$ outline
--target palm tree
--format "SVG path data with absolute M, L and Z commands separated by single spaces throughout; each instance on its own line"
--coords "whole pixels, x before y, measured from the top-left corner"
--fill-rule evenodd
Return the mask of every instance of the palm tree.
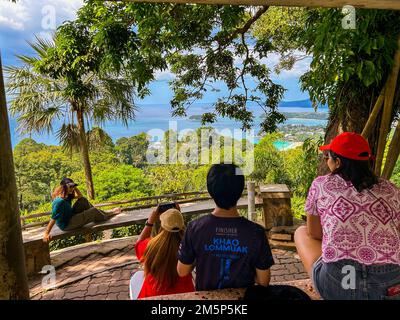
M 11 114 L 18 118 L 18 129 L 20 133 L 43 132 L 52 133 L 55 120 L 61 120 L 63 123 L 57 133 L 61 145 L 70 151 L 75 150 L 80 152 L 84 167 L 88 198 L 93 199 L 95 195 L 92 178 L 92 174 L 86 135 L 85 122 L 89 124 L 94 123 L 101 126 L 108 120 L 121 120 L 126 126 L 129 120 L 133 120 L 137 109 L 134 103 L 135 92 L 132 83 L 121 75 L 100 73 L 89 69 L 71 81 L 71 77 L 67 78 L 60 72 L 51 72 L 47 69 L 39 67 L 51 59 L 56 60 L 53 54 L 56 48 L 55 40 L 47 40 L 36 37 L 36 42 L 28 42 L 32 49 L 36 52 L 37 56 L 16 55 L 18 59 L 22 62 L 22 66 L 10 66 L 5 68 L 8 78 L 7 89 L 12 99 L 10 105 Z

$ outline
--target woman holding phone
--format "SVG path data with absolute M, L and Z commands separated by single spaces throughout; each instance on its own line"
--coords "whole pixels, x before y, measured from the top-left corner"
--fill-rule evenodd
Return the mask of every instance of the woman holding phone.
M 185 229 L 184 220 L 177 203 L 175 203 L 173 209 L 169 203 L 164 205 L 160 205 L 153 210 L 144 227 L 135 245 L 135 249 L 138 260 L 143 264 L 144 271 L 137 271 L 131 279 L 130 288 L 130 293 L 131 299 L 136 299 L 154 296 L 190 292 L 194 291 L 194 286 L 192 276 L 179 277 L 176 270 L 178 249 Z M 151 238 L 151 234 L 154 224 L 160 221 L 161 226 L 159 233 L 155 237 Z
M 51 231 L 55 223 L 61 230 L 65 231 L 79 228 L 88 223 L 93 222 L 98 222 L 107 220 L 112 216 L 120 213 L 122 209 L 118 208 L 113 209 L 110 213 L 105 212 L 96 208 L 84 197 L 77 187 L 79 185 L 69 178 L 63 178 L 58 187 L 56 187 L 52 194 L 52 213 L 50 221 L 46 229 L 42 240 L 47 243 L 51 240 Z M 75 203 L 72 206 L 72 200 L 76 199 Z

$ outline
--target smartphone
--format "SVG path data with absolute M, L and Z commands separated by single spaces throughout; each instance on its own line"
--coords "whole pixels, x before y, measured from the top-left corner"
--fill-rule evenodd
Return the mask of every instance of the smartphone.
M 176 203 L 174 202 L 166 202 L 164 203 L 160 203 L 159 206 L 159 212 L 160 214 L 168 210 L 168 209 L 175 208 L 176 208 Z

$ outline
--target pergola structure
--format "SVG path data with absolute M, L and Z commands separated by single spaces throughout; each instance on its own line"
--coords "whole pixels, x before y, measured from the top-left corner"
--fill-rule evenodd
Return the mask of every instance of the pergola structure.
M 161 0 L 163 1 L 157 0 L 127 0 L 134 2 L 149 2 L 180 3 L 184 3 L 224 5 L 237 5 L 260 6 L 276 6 L 299 7 L 323 7 L 338 8 L 350 5 L 356 8 L 383 9 L 400 10 L 400 0 Z
M 2 283 L 0 283 L 0 299 L 29 299 L 29 292 L 26 276 L 22 242 L 21 230 L 19 222 L 19 213 L 17 201 L 17 193 L 10 133 L 3 76 L 0 56 L 0 279 L 2 279 Z M 400 0 L 191 0 L 142 0 L 137 2 L 191 3 L 197 4 L 232 5 L 265 6 L 314 7 L 335 7 L 339 8 L 349 5 L 359 8 L 400 10 Z

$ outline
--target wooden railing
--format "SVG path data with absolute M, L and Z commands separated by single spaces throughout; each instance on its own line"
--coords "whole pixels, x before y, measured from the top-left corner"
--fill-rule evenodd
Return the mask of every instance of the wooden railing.
M 174 193 L 169 194 L 165 194 L 157 196 L 152 196 L 132 199 L 128 200 L 114 201 L 105 203 L 95 204 L 94 206 L 98 208 L 110 207 L 114 207 L 120 205 L 144 202 L 149 202 L 147 203 L 134 206 L 124 207 L 123 206 L 122 211 L 128 211 L 148 208 L 159 205 L 157 204 L 164 201 L 174 201 L 178 203 L 185 203 L 198 201 L 207 200 L 211 199 L 206 191 L 202 191 L 198 192 Z M 21 223 L 21 227 L 23 230 L 34 227 L 46 225 L 49 221 L 49 219 L 41 221 L 30 223 L 26 223 L 26 221 L 31 219 L 45 217 L 50 216 L 52 212 L 42 212 L 44 213 L 39 213 L 22 216 L 20 217 Z M 243 195 L 248 194 L 245 191 Z M 194 196 L 195 197 L 186 198 L 190 196 Z

